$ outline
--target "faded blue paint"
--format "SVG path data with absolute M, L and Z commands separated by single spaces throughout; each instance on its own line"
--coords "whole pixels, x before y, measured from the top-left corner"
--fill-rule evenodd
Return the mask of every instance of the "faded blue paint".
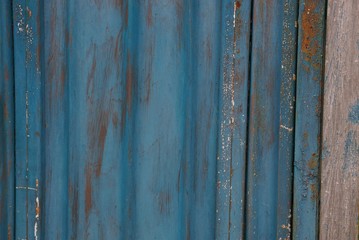
M 349 112 L 348 118 L 350 122 L 352 122 L 354 124 L 358 124 L 359 122 L 359 100 L 357 100 L 357 101 L 351 108 Z
M 342 169 L 346 174 L 351 175 L 354 177 L 358 177 L 358 173 L 353 169 L 357 169 L 357 168 L 359 164 L 358 162 L 359 152 L 359 144 L 357 141 L 356 131 L 348 131 L 345 142 L 344 149 L 344 163 L 342 167 Z
M 318 21 L 309 21 L 318 31 L 309 37 L 309 42 L 317 41 L 319 46 L 312 56 L 301 47 L 305 34 L 300 20 L 298 38 L 296 25 L 298 1 L 237 1 L 141 0 L 127 1 L 113 0 L 71 1 L 65 0 L 35 1 L 17 0 L 0 6 L 1 13 L 13 8 L 13 29 L 11 33 L 10 13 L 0 15 L 2 36 L 8 34 L 6 41 L 1 40 L 1 77 L 5 76 L 7 66 L 8 80 L 0 83 L 1 155 L 6 160 L 0 169 L 9 171 L 0 185 L 1 201 L 0 214 L 7 213 L 0 223 L 0 239 L 15 232 L 15 239 L 180 239 L 270 239 L 290 237 L 292 228 L 292 207 L 294 212 L 294 235 L 312 238 L 316 237 L 317 202 L 299 195 L 308 190 L 305 170 L 310 156 L 315 153 L 309 181 L 316 186 L 320 146 L 317 141 L 320 130 L 321 59 L 322 47 L 324 2 L 319 1 L 314 11 L 319 14 Z M 305 8 L 303 4 L 299 7 L 299 20 L 303 19 Z M 292 190 L 293 161 L 295 157 L 294 190 Z M 14 152 L 16 157 L 16 177 L 12 165 Z M 8 104 L 8 121 L 5 117 L 4 102 Z M 16 145 L 11 137 L 14 133 L 15 121 Z

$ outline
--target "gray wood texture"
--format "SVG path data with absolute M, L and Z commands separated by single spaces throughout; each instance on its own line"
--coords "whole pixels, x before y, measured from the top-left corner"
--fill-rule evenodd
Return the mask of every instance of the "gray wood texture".
M 359 197 L 359 0 L 328 0 L 326 54 L 324 93 L 322 159 L 321 174 L 321 201 L 320 224 L 320 239 L 324 240 L 331 239 L 359 239 L 358 233 Z

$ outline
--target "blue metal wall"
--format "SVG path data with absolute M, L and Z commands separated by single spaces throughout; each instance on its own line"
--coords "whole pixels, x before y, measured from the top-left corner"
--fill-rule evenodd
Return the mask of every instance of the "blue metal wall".
M 0 227 L 0 239 L 21 239 L 291 239 L 316 239 L 318 234 L 318 209 L 322 67 L 325 1 L 293 0 L 252 1 L 248 0 L 201 1 L 179 0 L 90 0 L 86 1 L 52 0 L 8 0 L 1 3 L 1 49 L 0 88 L 1 140 Z

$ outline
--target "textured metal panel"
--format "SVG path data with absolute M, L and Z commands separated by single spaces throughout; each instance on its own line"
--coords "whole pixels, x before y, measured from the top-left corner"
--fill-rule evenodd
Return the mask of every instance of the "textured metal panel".
M 16 155 L 15 178 L 10 167 L 5 181 L 1 183 L 1 199 L 6 199 L 7 210 L 0 206 L 8 217 L 7 224 L 1 223 L 1 235 L 9 228 L 10 234 L 14 231 L 16 239 L 273 239 L 290 239 L 292 228 L 292 212 L 294 211 L 294 232 L 298 239 L 317 236 L 318 215 L 309 211 L 317 209 L 318 198 L 302 197 L 303 190 L 308 190 L 307 171 L 302 167 L 308 163 L 315 176 L 309 179 L 314 188 L 319 186 L 317 177 L 320 145 L 316 140 L 320 130 L 321 63 L 324 1 L 301 4 L 296 0 L 276 1 L 243 1 L 138 0 L 130 1 L 108 0 L 75 1 L 61 0 L 37 1 L 17 0 L 0 7 L 2 12 L 13 7 L 13 31 L 9 28 L 11 16 L 2 15 L 2 31 L 10 31 L 8 41 L 2 44 L 1 62 L 7 62 L 10 81 L 1 83 L 1 97 L 7 89 L 6 102 L 13 104 L 13 86 L 15 90 L 15 104 L 9 111 L 9 121 L 1 125 L 1 136 L 12 136 L 14 129 L 12 118 L 15 110 L 16 148 L 11 137 L 0 154 L 7 156 L 1 169 L 12 166 L 12 153 Z M 315 151 L 314 161 L 307 161 Z M 16 212 L 12 207 L 16 195 Z M 15 82 L 11 82 L 14 70 Z

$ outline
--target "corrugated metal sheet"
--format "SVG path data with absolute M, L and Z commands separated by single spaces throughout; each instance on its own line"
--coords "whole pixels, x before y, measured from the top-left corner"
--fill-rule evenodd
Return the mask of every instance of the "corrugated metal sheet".
M 3 181 L 0 185 L 1 203 L 0 237 L 19 239 L 290 239 L 291 235 L 297 239 L 315 239 L 318 234 L 318 208 L 322 66 L 325 1 L 290 0 L 246 1 L 133 0 L 49 1 L 8 0 L 1 4 L 1 88 L 1 156 L 4 160 L 0 166 Z

